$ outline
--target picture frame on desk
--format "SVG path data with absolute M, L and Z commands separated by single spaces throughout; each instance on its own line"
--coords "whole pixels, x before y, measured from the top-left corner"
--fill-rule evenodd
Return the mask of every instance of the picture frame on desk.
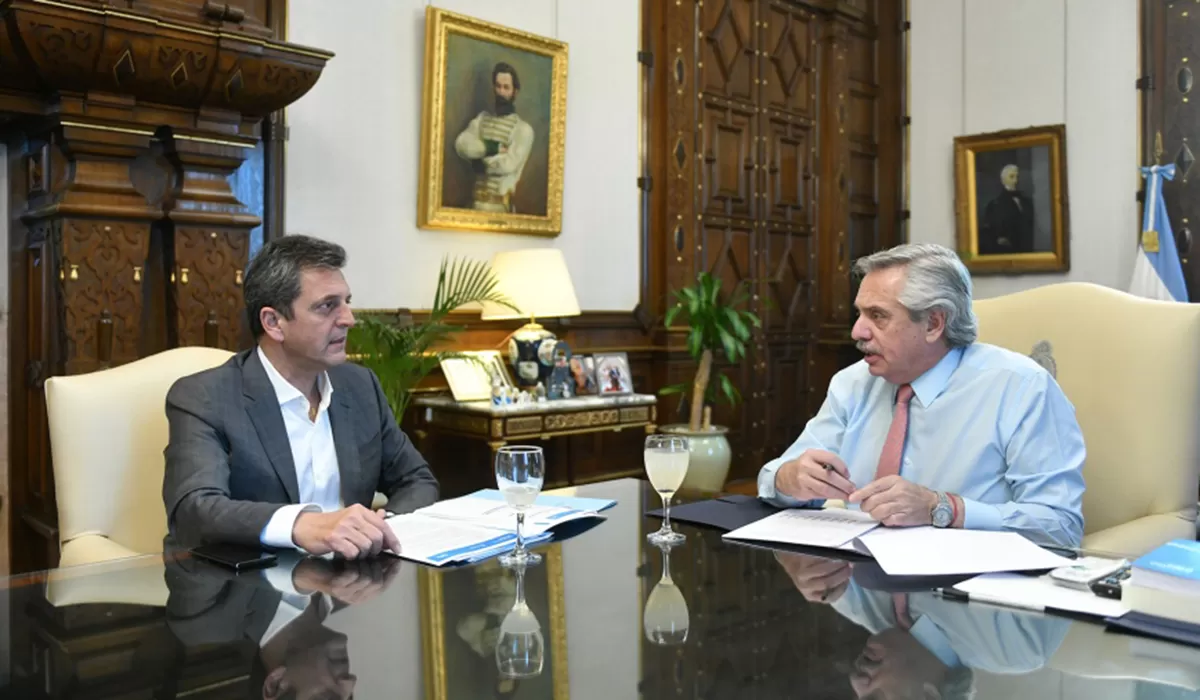
M 448 700 L 461 697 L 553 698 L 557 700 L 568 700 L 569 694 L 562 547 L 560 542 L 538 550 L 546 557 L 543 565 L 526 568 L 524 575 L 525 601 L 539 622 L 544 641 L 543 673 L 534 678 L 516 680 L 502 678 L 497 669 L 495 650 L 501 624 L 515 600 L 516 573 L 492 559 L 472 567 L 449 569 L 420 568 L 418 577 L 426 700 Z
M 623 352 L 615 353 L 598 353 L 594 355 L 595 379 L 598 394 L 604 396 L 630 394 L 634 391 L 631 372 L 627 354 Z
M 455 400 L 461 402 L 491 400 L 493 382 L 498 380 L 504 387 L 511 389 L 514 385 L 499 351 L 493 350 L 459 352 L 440 361 L 440 366 Z

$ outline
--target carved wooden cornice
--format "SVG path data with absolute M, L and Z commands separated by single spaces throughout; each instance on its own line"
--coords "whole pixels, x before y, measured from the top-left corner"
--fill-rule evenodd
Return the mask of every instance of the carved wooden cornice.
M 197 12 L 194 23 L 176 19 L 178 13 L 171 14 L 169 20 L 95 0 L 0 0 L 0 111 L 31 113 L 31 105 L 40 105 L 36 113 L 86 116 L 121 123 L 163 124 L 199 132 L 253 135 L 251 124 L 299 99 L 315 84 L 332 53 L 273 40 L 256 26 L 244 27 Z M 43 98 L 31 102 L 30 94 Z

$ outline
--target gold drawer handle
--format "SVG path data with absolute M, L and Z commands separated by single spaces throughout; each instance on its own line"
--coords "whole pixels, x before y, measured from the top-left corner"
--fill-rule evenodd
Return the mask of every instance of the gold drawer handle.
M 133 281 L 136 283 L 140 283 L 142 280 L 142 266 L 133 266 Z
M 243 274 L 242 270 L 235 270 L 235 286 L 241 286 L 243 282 Z
M 78 280 L 79 276 L 78 269 L 79 265 L 75 264 L 71 264 L 70 267 L 69 280 Z
M 189 282 L 189 272 L 188 268 L 184 267 L 180 269 L 180 283 L 186 286 Z

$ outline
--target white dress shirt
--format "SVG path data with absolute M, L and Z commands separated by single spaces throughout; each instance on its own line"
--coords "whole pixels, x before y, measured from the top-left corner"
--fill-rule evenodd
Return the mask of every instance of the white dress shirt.
M 342 508 L 339 467 L 328 410 L 333 390 L 327 373 L 322 373 L 319 379 L 321 398 L 315 421 L 309 418 L 310 402 L 304 394 L 286 380 L 271 363 L 260 347 L 257 352 L 278 399 L 292 454 L 299 490 L 299 504 L 287 505 L 276 511 L 260 535 L 261 542 L 265 545 L 278 548 L 297 548 L 292 536 L 295 521 L 301 512 L 332 512 Z

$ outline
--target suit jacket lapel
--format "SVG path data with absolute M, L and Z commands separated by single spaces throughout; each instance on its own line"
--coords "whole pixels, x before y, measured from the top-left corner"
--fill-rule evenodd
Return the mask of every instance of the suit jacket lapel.
M 243 383 L 246 409 L 274 469 L 284 486 L 291 503 L 298 503 L 300 499 L 297 476 L 291 449 L 277 396 L 256 351 L 252 349 L 243 366 Z
M 339 467 L 341 494 L 344 505 L 349 506 L 358 501 L 357 495 L 361 480 L 359 456 L 353 425 L 353 413 L 349 404 L 346 389 L 339 391 L 335 385 L 329 409 L 333 439 Z

